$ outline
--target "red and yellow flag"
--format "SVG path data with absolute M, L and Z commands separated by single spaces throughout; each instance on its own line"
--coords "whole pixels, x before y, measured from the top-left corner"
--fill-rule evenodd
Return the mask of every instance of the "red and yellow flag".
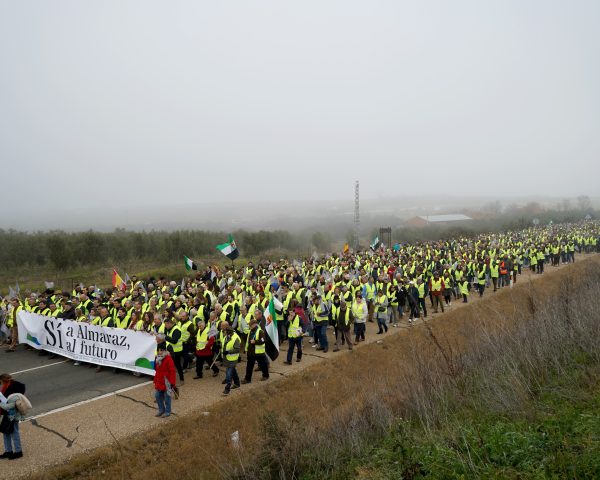
M 117 269 L 113 269 L 112 280 L 112 284 L 113 288 L 125 289 L 127 286 L 126 284 L 116 270 Z

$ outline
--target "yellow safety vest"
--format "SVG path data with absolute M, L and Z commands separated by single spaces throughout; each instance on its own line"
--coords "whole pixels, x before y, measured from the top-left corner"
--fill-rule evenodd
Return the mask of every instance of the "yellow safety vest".
M 374 284 L 371 284 L 367 283 L 366 285 L 365 283 L 367 300 L 373 300 L 375 296 L 375 290 L 376 288 Z
M 239 352 L 237 353 L 226 353 L 233 349 L 236 341 L 241 341 L 240 338 L 236 332 L 233 332 L 231 339 L 227 342 L 225 346 L 226 358 L 229 361 L 234 362 L 239 360 Z
M 499 276 L 499 268 L 497 264 L 493 265 L 494 264 L 490 264 L 490 274 L 492 278 L 498 278 Z
M 258 327 L 253 331 L 251 329 L 248 335 L 248 341 L 246 342 L 246 346 L 245 350 L 247 351 L 250 340 L 254 339 L 255 340 L 259 338 L 259 335 L 261 331 L 262 331 L 260 326 L 256 326 Z M 265 347 L 265 343 L 261 344 L 262 345 L 255 344 L 255 354 L 257 355 L 264 354 L 266 350 Z
M 355 318 L 363 317 L 362 316 L 364 312 L 363 309 L 363 303 L 353 302 L 352 305 L 352 310 Z
M 486 280 L 486 267 L 484 266 L 478 275 L 478 284 L 482 285 L 485 284 Z
M 204 320 L 205 318 L 204 313 L 205 309 L 205 305 L 203 304 L 201 304 L 197 309 L 197 313 L 195 317 L 194 316 L 194 320 L 200 319 Z
M 328 320 L 328 314 L 324 314 L 322 311 L 323 304 L 319 304 L 318 306 L 314 305 L 312 306 L 313 318 L 315 322 L 323 322 Z
M 300 324 L 300 319 L 298 315 L 295 315 L 294 319 L 290 322 L 288 329 L 288 337 L 293 338 L 298 338 L 303 336 L 303 332 L 301 327 Z
M 192 322 L 188 319 L 189 320 L 179 326 L 182 333 L 181 338 L 182 338 L 182 342 L 187 342 L 189 339 L 191 335 L 189 331 L 189 327 L 191 326 Z
M 128 315 L 127 315 L 121 319 L 118 317 L 115 318 L 114 323 L 115 327 L 118 328 L 125 329 L 128 327 L 129 319 Z
M 250 321 L 253 317 L 253 313 L 249 312 L 243 317 L 244 321 L 244 322 L 241 321 L 242 316 L 240 315 L 238 322 L 237 329 L 240 332 L 247 334 L 251 331 L 249 325 Z
M 298 301 L 300 305 L 302 301 L 302 296 L 305 290 L 305 288 L 299 288 L 297 292 L 295 293 L 295 297 L 297 301 Z
M 210 330 L 210 325 L 206 325 L 204 330 L 202 331 L 198 331 L 196 338 L 197 339 L 196 350 L 202 350 L 207 347 L 208 341 L 208 334 Z
M 166 341 L 166 345 L 167 347 L 171 346 L 172 348 L 173 353 L 177 353 L 182 351 L 183 349 L 183 343 L 182 338 L 182 334 L 176 344 Z M 159 329 L 159 333 L 164 333 L 169 334 L 170 337 L 172 332 L 175 330 L 179 330 L 181 332 L 180 326 L 174 325 L 170 331 L 166 331 L 165 325 L 163 323 Z
M 16 314 L 24 308 L 20 305 L 17 307 L 13 308 L 9 316 L 9 318 L 7 322 L 7 327 L 11 328 L 16 325 Z

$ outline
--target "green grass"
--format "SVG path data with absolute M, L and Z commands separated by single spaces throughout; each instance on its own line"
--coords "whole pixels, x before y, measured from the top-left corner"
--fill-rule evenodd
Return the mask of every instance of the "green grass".
M 483 405 L 475 409 L 459 409 L 446 418 L 442 425 L 428 431 L 416 422 L 399 421 L 386 437 L 371 447 L 364 455 L 340 467 L 337 478 L 459 479 L 474 478 L 505 479 L 586 479 L 600 478 L 600 365 L 588 365 L 571 368 L 560 376 L 556 375 L 547 381 L 521 412 L 492 412 Z

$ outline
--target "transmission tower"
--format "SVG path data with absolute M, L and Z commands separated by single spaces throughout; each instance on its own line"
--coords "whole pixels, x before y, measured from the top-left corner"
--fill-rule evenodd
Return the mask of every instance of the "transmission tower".
M 359 182 L 358 179 L 355 183 L 355 195 L 354 218 L 353 247 L 356 252 L 359 247 L 359 231 L 360 225 L 359 202 Z

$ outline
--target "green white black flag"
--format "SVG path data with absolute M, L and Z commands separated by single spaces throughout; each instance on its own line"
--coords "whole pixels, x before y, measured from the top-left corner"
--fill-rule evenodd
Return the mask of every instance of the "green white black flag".
M 194 270 L 198 270 L 198 267 L 193 260 L 184 255 L 184 260 L 185 268 L 189 271 Z
M 227 243 L 220 244 L 216 246 L 219 251 L 230 259 L 233 260 L 239 257 L 239 252 L 231 234 L 230 236 L 229 234 Z

